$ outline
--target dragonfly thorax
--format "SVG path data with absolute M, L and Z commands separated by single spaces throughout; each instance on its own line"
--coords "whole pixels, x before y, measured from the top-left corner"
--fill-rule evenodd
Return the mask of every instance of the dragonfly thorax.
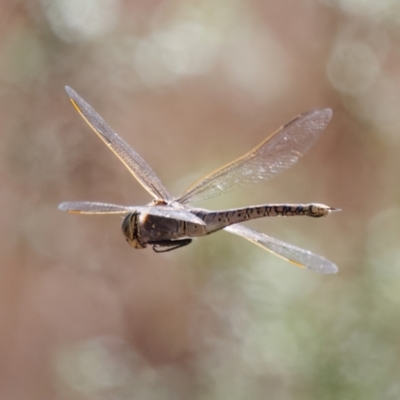
M 140 213 L 138 212 L 134 212 L 126 215 L 122 223 L 122 231 L 129 245 L 134 248 L 138 249 L 142 249 L 146 247 L 146 244 L 143 244 L 140 239 L 140 232 L 138 227 L 139 223 L 139 219 Z

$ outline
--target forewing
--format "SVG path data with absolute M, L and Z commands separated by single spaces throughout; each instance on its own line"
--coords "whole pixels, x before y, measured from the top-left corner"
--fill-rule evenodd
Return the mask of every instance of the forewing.
M 58 205 L 58 209 L 69 213 L 86 214 L 126 214 L 140 209 L 140 207 L 133 207 L 111 204 L 96 202 L 79 201 L 81 202 L 64 202 Z
M 83 118 L 103 141 L 123 163 L 139 182 L 155 199 L 170 200 L 171 197 L 166 189 L 156 174 L 140 155 L 133 150 L 130 146 L 111 129 L 97 112 L 70 87 L 66 86 L 65 89 L 73 105 Z
M 175 209 L 168 206 L 157 206 L 135 207 L 118 205 L 105 203 L 81 201 L 82 202 L 64 202 L 58 205 L 59 210 L 69 212 L 67 213 L 86 214 L 126 214 L 132 212 L 139 212 L 145 214 L 153 215 L 166 218 L 193 223 L 199 225 L 206 225 L 204 221 L 188 211 L 184 209 Z
M 246 154 L 201 179 L 190 187 L 186 191 L 177 201 L 184 203 L 206 199 L 234 189 L 240 188 L 266 180 L 289 168 L 305 154 L 326 127 L 332 115 L 332 110 L 327 108 L 308 112 L 299 116 L 275 132 Z
M 223 228 L 228 232 L 236 234 L 245 238 L 266 250 L 302 268 L 307 268 L 316 272 L 326 274 L 332 274 L 337 272 L 338 268 L 335 264 L 323 257 L 315 254 L 311 252 L 289 244 L 256 231 L 239 224 L 238 224 Z
M 183 209 L 176 209 L 166 206 L 148 206 L 143 208 L 142 212 L 161 217 L 183 221 L 205 226 L 207 224 L 198 217 L 191 213 L 187 210 Z

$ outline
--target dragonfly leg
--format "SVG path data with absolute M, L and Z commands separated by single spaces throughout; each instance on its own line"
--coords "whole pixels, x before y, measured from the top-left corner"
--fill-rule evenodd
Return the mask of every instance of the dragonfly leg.
M 153 246 L 153 250 L 158 253 L 166 252 L 174 250 L 187 245 L 191 243 L 193 239 L 183 239 L 179 240 L 171 240 L 155 241 L 151 241 L 147 243 L 154 245 Z

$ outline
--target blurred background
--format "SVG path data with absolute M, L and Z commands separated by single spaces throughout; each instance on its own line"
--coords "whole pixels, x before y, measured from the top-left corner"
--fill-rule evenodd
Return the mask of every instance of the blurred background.
M 396 0 L 66 0 L 0 1 L 0 153 L 1 258 L 0 269 L 0 399 L 83 399 L 143 400 L 218 399 L 364 399 L 394 400 L 400 398 L 400 181 L 400 3 Z M 269 182 L 195 205 L 215 209 L 271 202 L 321 202 L 344 211 L 322 219 L 262 219 L 248 224 L 258 230 L 326 257 L 340 266 L 338 275 L 324 276 L 294 267 L 240 238 L 221 231 L 179 250 L 161 255 L 128 247 L 120 231 L 120 216 L 78 216 L 57 211 L 58 203 L 69 200 L 87 200 L 142 206 L 152 199 L 72 108 L 63 86 L 70 85 L 98 111 L 112 127 L 148 161 L 174 196 L 203 175 L 243 154 L 299 113 L 315 108 L 332 107 L 334 119 L 313 148 L 295 167 Z

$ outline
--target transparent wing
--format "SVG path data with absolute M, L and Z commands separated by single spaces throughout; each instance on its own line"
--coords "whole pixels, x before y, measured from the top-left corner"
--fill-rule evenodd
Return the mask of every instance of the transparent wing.
M 85 214 L 126 214 L 134 211 L 138 209 L 137 207 L 133 207 L 111 204 L 96 202 L 79 201 L 81 202 L 64 202 L 58 205 L 58 210 L 65 211 L 70 213 Z
M 206 224 L 204 221 L 189 211 L 184 209 L 177 209 L 166 206 L 150 206 L 146 207 L 142 207 L 141 212 L 161 217 L 172 219 L 179 221 L 184 221 L 193 223 L 199 225 L 205 226 Z
M 326 127 L 332 116 L 332 109 L 323 109 L 308 112 L 299 116 L 275 132 L 246 154 L 201 179 L 191 186 L 186 191 L 177 201 L 183 203 L 197 201 L 216 196 L 224 192 L 254 184 L 271 178 L 277 174 L 289 168 L 305 154 Z
M 307 268 L 316 272 L 326 274 L 332 274 L 337 272 L 338 268 L 335 264 L 323 257 L 315 254 L 311 252 L 289 244 L 239 224 L 238 224 L 223 228 L 229 232 L 241 236 L 283 259 L 292 263 L 301 268 Z
M 59 210 L 77 214 L 126 214 L 132 212 L 140 212 L 144 214 L 154 215 L 160 217 L 193 223 L 199 225 L 205 225 L 205 222 L 185 209 L 176 209 L 165 206 L 157 206 L 135 207 L 118 205 L 105 203 L 81 201 L 82 202 L 63 202 L 58 206 Z
M 87 123 L 123 163 L 139 182 L 155 199 L 169 200 L 172 198 L 156 174 L 140 155 L 133 150 L 130 146 L 111 129 L 95 110 L 72 89 L 66 85 L 65 89 L 73 105 Z

